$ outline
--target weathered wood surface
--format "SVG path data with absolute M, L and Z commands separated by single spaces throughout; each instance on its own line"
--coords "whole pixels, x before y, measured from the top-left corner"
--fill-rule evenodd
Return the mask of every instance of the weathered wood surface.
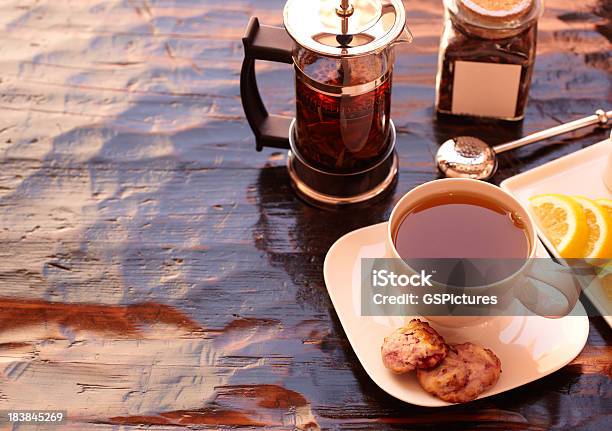
M 257 153 L 240 105 L 238 79 L 242 55 L 240 37 L 251 14 L 270 24 L 280 24 L 283 0 L 157 0 L 1 0 L 0 17 L 0 409 L 25 408 L 68 409 L 71 421 L 61 429 L 175 429 L 186 426 L 199 429 L 445 429 L 602 429 L 611 425 L 611 331 L 601 319 L 592 319 L 588 346 L 572 363 L 555 374 L 521 388 L 465 406 L 432 410 L 406 405 L 387 396 L 370 381 L 349 346 L 329 300 L 322 279 L 322 261 L 329 246 L 347 231 L 384 220 L 395 201 L 413 186 L 438 177 L 431 160 L 438 144 L 449 136 L 470 133 L 495 143 L 589 113 L 611 102 L 611 2 L 604 0 L 585 2 L 550 0 L 540 26 L 539 53 L 526 121 L 514 128 L 434 120 L 431 109 L 442 8 L 439 0 L 406 1 L 415 43 L 398 51 L 393 96 L 393 117 L 399 128 L 400 178 L 395 194 L 374 207 L 330 215 L 303 204 L 290 191 L 282 152 Z M 535 145 L 503 156 L 495 182 L 606 138 L 606 131 L 592 129 L 559 139 L 557 146 Z M 290 114 L 293 108 L 292 74 L 285 65 L 261 64 L 260 83 L 273 110 Z

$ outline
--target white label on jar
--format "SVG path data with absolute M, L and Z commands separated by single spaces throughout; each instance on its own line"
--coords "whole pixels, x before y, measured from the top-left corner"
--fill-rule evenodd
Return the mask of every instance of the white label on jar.
M 510 119 L 515 117 L 521 76 L 521 65 L 474 62 L 456 61 L 454 65 L 455 70 L 454 75 L 452 102 L 452 113 L 457 114 L 462 114 Z

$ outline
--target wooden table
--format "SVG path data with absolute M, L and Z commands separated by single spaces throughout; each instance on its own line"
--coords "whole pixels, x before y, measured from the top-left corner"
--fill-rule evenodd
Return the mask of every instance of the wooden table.
M 601 318 L 592 318 L 588 345 L 572 363 L 553 375 L 510 392 L 462 406 L 431 410 L 398 402 L 373 385 L 351 350 L 327 294 L 321 273 L 325 253 L 334 241 L 351 230 L 385 220 L 395 202 L 410 188 L 439 176 L 431 160 L 439 143 L 451 135 L 474 134 L 495 143 L 587 114 L 612 102 L 610 73 L 611 3 L 606 0 L 584 2 L 549 0 L 540 27 L 539 52 L 526 121 L 515 127 L 435 120 L 432 107 L 442 9 L 440 0 L 415 0 L 405 3 L 415 43 L 398 51 L 393 97 L 393 118 L 399 130 L 400 178 L 394 194 L 375 207 L 328 214 L 300 202 L 290 190 L 283 152 L 254 152 L 254 139 L 244 119 L 239 97 L 239 71 L 242 59 L 241 35 L 249 17 L 256 14 L 266 24 L 281 24 L 283 0 L 123 0 L 3 0 L 0 11 L 0 409 L 67 409 L 66 430 L 149 429 L 331 429 L 346 430 L 431 429 L 602 429 L 610 426 L 612 400 L 610 330 Z M 504 155 L 495 182 L 606 138 L 607 130 L 591 129 L 554 141 L 562 145 L 536 145 Z M 259 80 L 272 110 L 291 114 L 294 106 L 291 68 L 282 65 L 262 64 Z

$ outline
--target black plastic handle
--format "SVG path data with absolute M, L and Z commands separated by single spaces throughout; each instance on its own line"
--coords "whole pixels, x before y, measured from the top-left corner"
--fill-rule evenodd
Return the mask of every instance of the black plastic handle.
M 284 28 L 273 27 L 260 25 L 258 18 L 252 17 L 249 23 L 243 40 L 245 55 L 242 67 L 240 84 L 242 104 L 249 124 L 255 135 L 257 152 L 266 147 L 289 149 L 289 141 L 288 136 L 292 118 L 275 115 L 269 115 L 261 98 L 257 85 L 255 70 L 255 60 L 261 60 L 291 64 L 293 63 L 292 52 L 293 42 Z

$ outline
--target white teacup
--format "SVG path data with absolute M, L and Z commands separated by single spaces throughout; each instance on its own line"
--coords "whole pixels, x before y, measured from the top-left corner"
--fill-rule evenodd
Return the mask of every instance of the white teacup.
M 398 252 L 394 243 L 394 237 L 405 215 L 417 205 L 435 195 L 446 194 L 469 194 L 483 199 L 515 213 L 524 221 L 523 225 L 529 242 L 529 249 L 523 266 L 518 271 L 504 279 L 487 285 L 470 288 L 475 292 L 482 294 L 483 289 L 509 303 L 517 298 L 532 312 L 546 317 L 558 317 L 568 314 L 574 307 L 578 299 L 580 291 L 573 279 L 565 267 L 559 272 L 539 271 L 534 265 L 538 241 L 535 222 L 529 213 L 517 199 L 498 187 L 485 182 L 469 179 L 442 179 L 426 183 L 413 189 L 400 199 L 392 211 L 389 221 L 386 238 L 387 257 L 394 258 L 397 265 L 401 265 L 404 273 L 417 273 L 404 262 Z M 530 298 L 534 291 L 528 288 L 529 280 L 536 280 L 554 288 L 565 297 L 566 303 L 561 309 L 558 305 L 552 307 L 544 301 L 535 301 Z M 483 323 L 493 316 L 424 316 L 442 325 L 459 327 Z M 427 314 L 427 309 L 423 306 L 421 315 Z M 451 286 L 437 285 L 451 291 Z

